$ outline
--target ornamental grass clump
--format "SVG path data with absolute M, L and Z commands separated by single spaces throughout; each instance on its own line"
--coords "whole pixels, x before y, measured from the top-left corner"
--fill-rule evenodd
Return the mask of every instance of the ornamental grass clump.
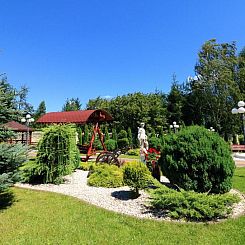
M 71 125 L 56 125 L 45 129 L 45 132 L 38 146 L 38 152 L 36 162 L 38 169 L 39 175 L 43 176 L 43 181 L 46 183 L 57 183 L 61 181 L 61 177 L 72 172 L 75 168 L 79 167 L 80 161 L 80 157 L 78 149 L 76 145 L 76 129 Z
M 123 170 L 123 179 L 124 183 L 130 187 L 133 191 L 135 194 L 135 196 L 139 196 L 139 190 L 147 188 L 152 182 L 152 179 L 151 174 L 147 167 L 144 163 L 134 161 L 136 162 L 129 162 L 124 165 Z
M 177 185 L 177 186 L 186 190 L 193 190 L 197 192 L 224 193 L 229 191 L 232 186 L 232 178 L 235 168 L 235 164 L 232 158 L 230 146 L 216 133 L 208 131 L 207 129 L 197 126 L 192 126 L 184 128 L 175 134 L 168 135 L 165 139 L 165 143 L 162 148 L 162 152 L 159 161 L 163 174 L 169 179 L 171 183 Z

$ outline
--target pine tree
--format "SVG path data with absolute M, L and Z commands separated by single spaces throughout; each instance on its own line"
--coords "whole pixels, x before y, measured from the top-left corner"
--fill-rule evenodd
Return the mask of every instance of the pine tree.
M 38 107 L 34 115 L 34 119 L 36 120 L 42 116 L 42 115 L 46 114 L 46 108 L 45 101 L 41 101 L 41 102 Z

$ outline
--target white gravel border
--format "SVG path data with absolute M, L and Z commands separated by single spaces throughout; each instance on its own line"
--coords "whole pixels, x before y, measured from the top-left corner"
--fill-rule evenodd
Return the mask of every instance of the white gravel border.
M 51 192 L 60 193 L 74 197 L 103 208 L 116 212 L 140 218 L 144 218 L 160 220 L 172 220 L 167 217 L 159 217 L 155 215 L 147 209 L 147 204 L 150 201 L 149 196 L 146 192 L 142 191 L 139 193 L 141 194 L 138 198 L 134 199 L 128 198 L 130 189 L 127 187 L 112 188 L 92 187 L 87 185 L 87 177 L 88 171 L 77 170 L 72 174 L 65 177 L 65 183 L 59 185 L 49 184 L 45 184 L 35 185 L 19 183 L 15 184 L 15 186 L 29 189 L 47 191 Z M 232 217 L 237 217 L 241 215 L 245 212 L 245 196 L 237 191 L 233 190 L 232 189 L 232 193 L 237 193 L 241 197 L 241 201 L 237 204 L 235 204 L 233 210 Z

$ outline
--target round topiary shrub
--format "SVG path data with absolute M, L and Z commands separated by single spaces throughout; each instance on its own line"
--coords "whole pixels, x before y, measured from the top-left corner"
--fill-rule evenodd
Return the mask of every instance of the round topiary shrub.
M 229 191 L 232 186 L 232 178 L 235 168 L 235 164 L 231 156 L 231 151 L 230 147 L 217 133 L 211 132 L 202 127 L 196 126 L 191 126 L 183 129 L 175 134 L 167 135 L 165 143 L 162 147 L 162 153 L 159 161 L 163 174 L 169 179 L 171 183 L 177 185 L 177 186 L 186 190 L 193 190 L 197 192 L 201 192 L 224 193 Z
M 126 185 L 127 185 L 135 192 L 136 196 L 139 196 L 139 190 L 142 189 L 146 188 L 151 182 L 152 180 L 151 174 L 147 167 L 144 163 L 135 161 L 135 162 L 127 162 L 123 168 L 123 180 Z
M 116 149 L 116 141 L 112 139 L 108 139 L 110 140 L 106 140 L 105 143 L 106 148 L 108 151 L 112 151 Z
M 117 144 L 118 144 L 118 148 L 122 149 L 123 148 L 128 148 L 129 146 L 129 140 L 126 138 L 121 138 L 123 139 L 118 139 Z

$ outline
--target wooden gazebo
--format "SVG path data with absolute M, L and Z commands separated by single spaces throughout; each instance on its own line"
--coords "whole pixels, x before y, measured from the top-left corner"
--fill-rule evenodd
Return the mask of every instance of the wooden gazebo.
M 17 137 L 9 140 L 12 144 L 12 142 L 17 142 L 26 143 L 31 144 L 32 136 L 33 129 L 17 122 L 15 121 L 11 121 L 4 124 L 0 125 L 0 129 L 4 130 L 5 129 L 14 131 L 17 135 Z M 28 140 L 27 138 L 28 136 Z
M 99 125 L 99 123 L 113 120 L 112 116 L 107 112 L 104 110 L 99 109 L 97 110 L 83 110 L 75 111 L 55 112 L 51 112 L 44 115 L 40 117 L 37 121 L 37 123 L 44 124 L 65 124 L 69 123 L 80 124 L 80 125 L 90 123 L 94 124 L 93 129 L 92 136 L 90 142 L 88 146 L 86 146 L 87 153 L 87 157 L 82 160 L 87 161 L 90 156 L 92 155 L 93 151 L 93 143 L 95 139 L 97 132 L 98 134 L 104 150 L 106 151 L 106 148 L 104 144 L 103 135 L 100 130 Z

